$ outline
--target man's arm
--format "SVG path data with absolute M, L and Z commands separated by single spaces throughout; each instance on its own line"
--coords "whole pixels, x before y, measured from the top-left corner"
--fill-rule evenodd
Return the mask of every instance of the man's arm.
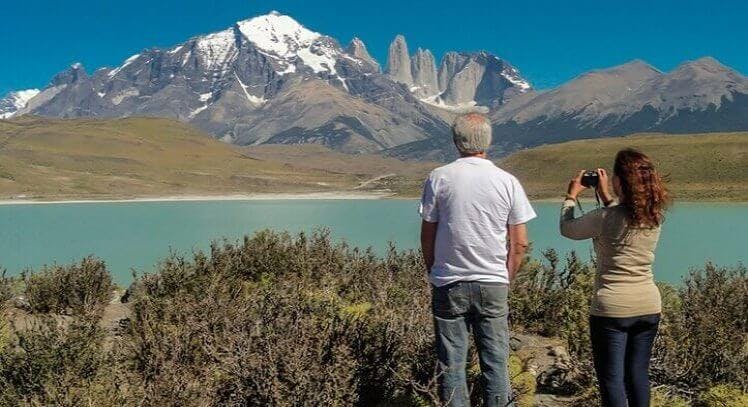
M 526 224 L 522 223 L 523 224 L 512 225 L 508 225 L 508 233 L 509 245 L 507 267 L 510 281 L 514 280 L 523 260 L 529 245 L 528 235 L 527 231 Z
M 432 223 L 424 220 L 421 226 L 421 245 L 424 263 L 425 263 L 427 272 L 430 273 L 434 263 L 434 249 L 437 230 L 438 223 Z

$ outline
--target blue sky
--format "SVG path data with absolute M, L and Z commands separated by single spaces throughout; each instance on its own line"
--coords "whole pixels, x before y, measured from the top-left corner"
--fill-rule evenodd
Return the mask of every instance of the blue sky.
M 670 70 L 681 62 L 709 55 L 744 73 L 748 72 L 748 31 L 745 27 L 748 1 L 640 1 L 571 1 L 463 1 L 379 0 L 375 1 L 337 0 L 290 1 L 206 0 L 78 0 L 72 1 L 22 0 L 1 2 L 0 14 L 0 95 L 10 90 L 45 86 L 53 75 L 74 62 L 82 62 L 90 72 L 101 66 L 117 66 L 128 56 L 148 47 L 173 45 L 195 35 L 225 28 L 237 21 L 275 9 L 292 16 L 310 29 L 333 36 L 345 45 L 353 35 L 362 38 L 380 63 L 384 63 L 388 44 L 397 33 L 405 34 L 412 52 L 417 47 L 430 48 L 438 58 L 448 50 L 487 50 L 511 62 L 538 88 L 555 86 L 587 70 L 612 66 L 638 57 L 663 70 Z

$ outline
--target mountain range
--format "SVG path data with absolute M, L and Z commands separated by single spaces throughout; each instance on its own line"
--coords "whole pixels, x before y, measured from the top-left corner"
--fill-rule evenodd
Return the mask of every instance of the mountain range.
M 446 160 L 454 155 L 448 125 L 456 113 L 471 110 L 487 112 L 495 128 L 495 154 L 500 155 L 522 148 L 574 139 L 651 132 L 682 133 L 748 130 L 748 78 L 709 57 L 685 63 L 666 74 L 640 60 L 612 68 L 588 72 L 556 88 L 538 92 L 509 62 L 487 52 L 446 52 L 439 63 L 429 50 L 419 48 L 411 55 L 405 38 L 399 34 L 391 43 L 384 66 L 371 57 L 363 41 L 354 37 L 345 48 L 332 37 L 309 30 L 287 15 L 275 12 L 241 21 L 222 31 L 194 37 L 170 48 L 149 48 L 126 59 L 118 68 L 100 68 L 89 74 L 79 63 L 56 75 L 44 89 L 15 92 L 0 100 L 0 119 L 27 114 L 60 118 L 152 116 L 172 118 L 191 123 L 225 142 L 241 145 L 317 143 L 347 153 L 379 152 L 404 158 Z

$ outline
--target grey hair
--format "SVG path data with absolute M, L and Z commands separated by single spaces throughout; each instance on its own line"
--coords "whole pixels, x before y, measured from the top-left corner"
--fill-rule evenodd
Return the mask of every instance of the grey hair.
M 455 120 L 452 126 L 453 140 L 459 152 L 463 154 L 475 154 L 487 151 L 492 142 L 492 130 L 491 123 L 485 115 L 474 112 L 459 115 Z

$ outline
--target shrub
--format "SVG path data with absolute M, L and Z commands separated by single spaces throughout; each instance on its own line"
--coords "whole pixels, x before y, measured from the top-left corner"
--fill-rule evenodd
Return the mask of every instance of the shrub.
M 717 385 L 706 390 L 700 394 L 699 394 L 696 405 L 703 407 L 743 407 L 748 406 L 748 394 L 736 386 L 726 385 Z
M 679 298 L 675 306 L 671 300 L 666 301 L 667 307 L 663 313 L 663 322 L 655 349 L 655 379 L 660 382 L 676 384 L 686 387 L 701 389 L 722 383 L 733 383 L 744 389 L 748 388 L 748 306 L 748 281 L 745 267 L 741 265 L 733 268 L 719 268 L 708 262 L 703 270 L 693 270 L 678 291 Z M 667 292 L 666 298 L 673 295 Z
M 57 266 L 45 267 L 38 273 L 24 272 L 22 276 L 25 287 L 25 295 L 33 312 L 42 313 L 53 313 L 75 315 L 100 312 L 106 304 L 110 301 L 114 285 L 103 261 L 92 257 L 86 257 L 81 262 L 68 266 Z
M 511 321 L 514 327 L 546 336 L 558 336 L 570 330 L 571 326 L 564 326 L 558 323 L 565 313 L 574 317 L 571 325 L 579 325 L 583 330 L 587 323 L 588 302 L 592 292 L 591 284 L 594 271 L 591 266 L 580 261 L 575 252 L 571 252 L 566 258 L 561 269 L 560 265 L 561 261 L 556 251 L 551 248 L 542 252 L 543 261 L 528 259 L 524 261 L 523 266 L 512 285 L 512 290 L 509 300 Z M 576 338 L 573 343 L 576 347 Z
M 296 235 L 264 231 L 235 243 L 214 243 L 208 253 L 194 253 L 190 259 L 173 254 L 160 264 L 157 273 L 140 277 L 129 290 L 130 321 L 121 338 L 106 337 L 98 324 L 98 313 L 111 295 L 111 282 L 102 263 L 92 258 L 71 266 L 50 268 L 24 276 L 28 298 L 37 313 L 29 318 L 43 322 L 5 336 L 0 345 L 0 404 L 123 405 L 388 405 L 421 406 L 439 404 L 429 289 L 419 252 L 390 250 L 383 256 L 332 242 L 327 231 Z M 705 270 L 693 272 L 680 288 L 660 284 L 663 301 L 663 319 L 653 361 L 653 382 L 659 386 L 653 394 L 653 405 L 680 405 L 683 400 L 673 394 L 693 394 L 706 389 L 697 402 L 718 403 L 745 390 L 746 308 L 746 268 L 723 269 L 708 265 Z M 569 389 L 577 390 L 577 405 L 595 405 L 596 394 L 591 369 L 588 330 L 589 301 L 593 288 L 594 264 L 583 263 L 573 252 L 561 260 L 554 251 L 545 251 L 544 262 L 526 260 L 510 295 L 512 327 L 563 338 L 573 361 Z M 525 362 L 514 356 L 509 363 L 519 404 L 529 405 L 536 383 Z M 474 348 L 468 377 L 473 401 L 480 399 L 479 369 Z M 75 316 L 44 316 L 40 312 L 69 313 Z
M 419 255 L 414 252 L 390 252 L 383 258 L 366 251 L 333 244 L 326 231 L 307 236 L 261 232 L 237 244 L 213 244 L 209 257 L 198 253 L 190 261 L 174 256 L 163 263 L 158 274 L 145 276 L 134 290 L 132 328 L 128 335 L 135 362 L 134 368 L 146 390 L 145 399 L 148 404 L 241 404 L 251 400 L 260 404 L 375 405 L 432 400 L 435 394 L 433 376 L 433 331 L 430 313 L 428 288 Z
M 11 345 L 0 350 L 0 405 L 57 405 L 66 406 L 87 405 L 92 400 L 98 400 L 100 405 L 114 405 L 125 400 L 116 392 L 117 380 L 110 368 L 111 364 L 103 348 L 104 332 L 99 328 L 97 319 L 84 318 L 62 319 L 46 316 L 30 321 L 30 326 L 15 331 Z
M 6 270 L 0 267 L 0 311 L 5 304 L 13 298 L 14 292 L 14 279 L 6 276 Z
M 650 407 L 688 407 L 691 403 L 686 399 L 677 395 L 670 394 L 665 390 L 661 388 L 656 387 L 652 389 L 651 394 Z

